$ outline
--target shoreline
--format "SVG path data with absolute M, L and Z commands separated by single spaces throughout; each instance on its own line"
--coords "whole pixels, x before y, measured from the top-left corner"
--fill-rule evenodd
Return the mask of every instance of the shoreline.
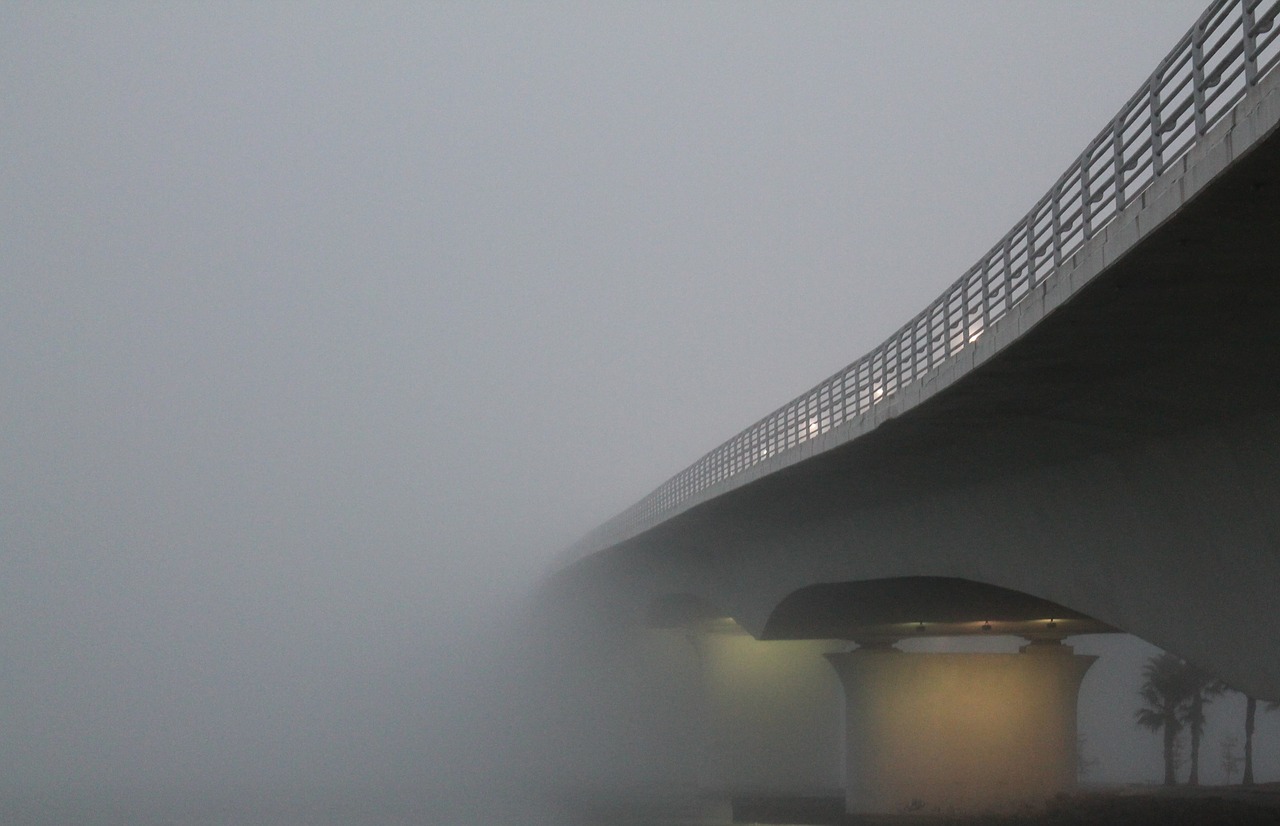
M 743 797 L 733 800 L 733 823 L 804 824 L 811 826 L 887 826 L 894 824 L 932 824 L 938 826 L 1060 826 L 1117 824 L 1121 826 L 1215 826 L 1226 823 L 1235 826 L 1275 826 L 1280 823 L 1280 781 L 1250 786 L 1166 786 L 1139 784 L 1085 787 L 1058 796 L 1038 806 L 1029 805 L 1020 811 L 981 814 L 904 813 L 900 814 L 851 815 L 843 812 L 843 799 L 828 797 L 795 798 Z

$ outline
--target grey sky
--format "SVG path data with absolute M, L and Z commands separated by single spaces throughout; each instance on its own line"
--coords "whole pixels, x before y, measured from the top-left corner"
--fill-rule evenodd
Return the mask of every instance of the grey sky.
M 1202 1 L 1137 3 L 631 4 L 6 4 L 0 8 L 0 645 L 0 776 L 13 783 L 123 784 L 341 769 L 337 743 L 373 754 L 431 721 L 469 644 L 455 630 L 490 615 L 565 546 L 727 437 L 877 344 L 955 278 L 1036 200 L 1194 21 Z

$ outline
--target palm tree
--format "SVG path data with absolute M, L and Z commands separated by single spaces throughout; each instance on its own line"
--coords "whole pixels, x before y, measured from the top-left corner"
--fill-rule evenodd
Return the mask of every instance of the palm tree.
M 1227 785 L 1230 785 L 1236 772 L 1240 769 L 1243 760 L 1242 756 L 1237 755 L 1235 750 L 1238 745 L 1238 739 L 1233 735 L 1228 735 L 1221 741 L 1221 762 Z
M 1190 734 L 1190 773 L 1187 783 L 1192 786 L 1199 785 L 1199 755 L 1205 720 L 1204 707 L 1226 691 L 1226 685 L 1211 674 L 1184 662 L 1181 667 L 1183 671 L 1182 677 L 1189 695 L 1181 716 L 1181 722 L 1188 727 Z
M 1167 653 L 1151 658 L 1143 669 L 1144 681 L 1138 693 L 1145 704 L 1135 712 L 1136 724 L 1154 732 L 1163 731 L 1164 785 L 1176 785 L 1175 764 L 1175 743 L 1182 728 L 1183 708 L 1189 702 L 1191 693 L 1184 665 L 1181 659 Z
M 1253 736 L 1254 732 L 1257 701 L 1253 696 L 1246 694 L 1245 738 L 1244 747 L 1244 768 L 1242 778 L 1242 786 L 1254 786 L 1253 759 Z M 1273 711 L 1280 707 L 1280 702 L 1268 702 L 1266 711 Z

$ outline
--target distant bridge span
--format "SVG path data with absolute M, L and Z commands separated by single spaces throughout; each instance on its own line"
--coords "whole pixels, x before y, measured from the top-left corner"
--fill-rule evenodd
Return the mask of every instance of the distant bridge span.
M 950 289 L 874 351 L 719 447 L 575 546 L 575 561 L 553 576 L 548 593 L 629 623 L 653 614 L 655 606 L 698 605 L 732 616 L 757 638 L 842 637 L 855 639 L 869 626 L 962 619 L 1024 621 L 1065 611 L 1132 633 L 1188 659 L 1257 697 L 1280 699 L 1280 268 L 1280 83 L 1275 2 L 1214 2 L 1152 76 L 1024 219 Z M 911 600 L 910 582 L 928 583 L 930 600 Z M 988 585 L 1025 597 L 1002 603 Z

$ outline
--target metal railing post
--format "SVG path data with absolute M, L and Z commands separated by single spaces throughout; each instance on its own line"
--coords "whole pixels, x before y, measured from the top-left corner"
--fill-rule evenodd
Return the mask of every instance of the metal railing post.
M 1241 0 L 1242 22 L 1244 70 L 1246 85 L 1249 89 L 1255 86 L 1257 81 L 1257 55 L 1255 10 L 1260 0 Z
M 1061 267 L 1063 258 L 1062 254 L 1063 238 L 1061 223 L 1061 209 L 1062 191 L 1060 185 L 1055 184 L 1051 198 L 1051 226 L 1054 269 Z
M 1160 102 L 1159 85 L 1162 79 L 1162 72 L 1157 72 L 1148 82 L 1148 90 L 1149 122 L 1151 134 L 1152 169 L 1153 177 L 1161 174 L 1163 170 L 1163 127 L 1160 116 Z
M 1117 212 L 1121 211 L 1125 205 L 1124 172 L 1124 159 L 1123 132 L 1124 114 L 1122 113 L 1113 123 L 1112 147 L 1114 176 L 1114 192 Z
M 1092 211 L 1091 177 L 1090 168 L 1092 163 L 1093 143 L 1083 154 L 1079 161 L 1080 169 L 1082 237 L 1087 240 L 1092 237 Z
M 1028 291 L 1036 285 L 1036 263 L 1037 251 L 1035 242 L 1034 223 L 1034 210 L 1026 220 L 1025 234 L 1027 283 Z
M 1192 70 L 1193 104 L 1196 138 L 1202 137 L 1207 130 L 1203 41 L 1205 33 L 1202 20 L 1197 22 L 1193 29 L 1192 40 Z

